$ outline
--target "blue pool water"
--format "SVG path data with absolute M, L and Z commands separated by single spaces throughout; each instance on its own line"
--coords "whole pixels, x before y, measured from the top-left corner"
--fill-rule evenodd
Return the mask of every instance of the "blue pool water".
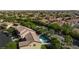
M 41 42 L 44 43 L 49 43 L 50 40 L 49 39 L 46 35 L 40 35 L 39 37 Z

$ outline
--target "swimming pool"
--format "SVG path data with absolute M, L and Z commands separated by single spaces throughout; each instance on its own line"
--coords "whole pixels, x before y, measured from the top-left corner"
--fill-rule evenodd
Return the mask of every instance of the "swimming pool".
M 46 35 L 42 34 L 44 35 L 40 35 L 39 38 L 42 43 L 49 43 L 50 40 Z

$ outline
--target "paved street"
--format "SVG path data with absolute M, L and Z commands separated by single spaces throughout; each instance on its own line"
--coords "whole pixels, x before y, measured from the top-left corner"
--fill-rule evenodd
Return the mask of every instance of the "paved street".
M 10 40 L 10 38 L 6 36 L 3 32 L 0 31 L 0 48 L 5 46 Z

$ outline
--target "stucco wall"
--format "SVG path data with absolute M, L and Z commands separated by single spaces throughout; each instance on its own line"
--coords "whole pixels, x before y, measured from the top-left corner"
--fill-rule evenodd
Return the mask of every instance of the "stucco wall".
M 21 47 L 19 48 L 22 49 L 40 49 L 41 47 L 41 43 L 33 42 L 27 46 Z

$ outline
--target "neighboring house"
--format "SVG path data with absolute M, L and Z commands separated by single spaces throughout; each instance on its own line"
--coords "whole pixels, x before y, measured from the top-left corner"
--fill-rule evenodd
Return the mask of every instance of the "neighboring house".
M 9 22 L 6 23 L 7 25 L 6 29 L 8 29 L 13 26 L 13 23 L 7 23 Z
M 30 48 L 34 49 L 32 48 L 39 49 L 41 47 L 41 43 L 38 36 L 37 36 L 36 32 L 31 29 L 28 28 L 20 25 L 16 26 L 15 25 L 15 29 L 19 32 L 18 33 L 21 38 L 20 42 L 19 43 L 19 48 L 23 48 L 32 49 Z
M 79 23 L 79 19 L 70 19 L 72 20 L 67 20 L 68 23 L 73 24 L 78 24 Z
M 8 29 L 13 26 L 13 23 L 6 22 L 2 22 L 1 24 L 0 22 L 0 25 L 6 27 L 4 28 Z

